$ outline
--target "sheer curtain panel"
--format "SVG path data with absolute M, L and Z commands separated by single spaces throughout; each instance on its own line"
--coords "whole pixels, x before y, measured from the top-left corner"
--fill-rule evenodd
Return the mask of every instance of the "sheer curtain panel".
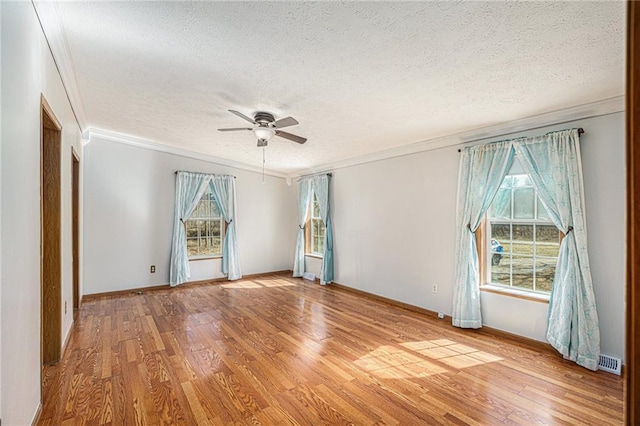
M 211 191 L 215 199 L 227 225 L 223 244 L 222 265 L 222 272 L 230 280 L 236 280 L 242 277 L 238 256 L 237 243 L 236 202 L 235 177 L 227 175 L 213 176 L 210 182 Z
M 333 236 L 330 212 L 329 187 L 330 176 L 326 174 L 318 176 L 314 176 L 312 182 L 312 187 L 317 199 L 321 217 L 325 226 L 323 259 L 321 273 L 321 284 L 331 283 L 334 278 L 333 253 Z
M 193 212 L 206 189 L 211 177 L 210 175 L 186 172 L 178 172 L 176 178 L 176 184 L 174 208 L 174 223 L 170 267 L 170 285 L 175 286 L 187 281 L 190 276 L 189 262 L 186 243 L 186 232 L 184 223 L 190 216 Z
M 304 228 L 307 218 L 309 205 L 309 201 L 311 196 L 311 178 L 301 178 L 298 183 L 298 231 L 295 255 L 294 264 L 293 277 L 303 277 L 305 270 L 305 247 Z
M 479 273 L 478 254 L 475 233 L 485 213 L 489 207 L 513 161 L 514 153 L 511 141 L 502 142 L 463 148 L 459 170 L 459 180 L 456 219 L 457 233 L 455 274 L 453 292 L 452 325 L 463 328 L 480 328 L 482 324 L 479 285 Z
M 578 129 L 573 129 L 549 134 L 513 144 L 523 167 L 530 177 L 554 224 L 565 236 L 561 243 L 549 304 L 548 319 L 546 338 L 564 357 L 592 370 L 596 370 L 600 352 L 600 339 L 599 324 L 588 255 L 583 183 Z

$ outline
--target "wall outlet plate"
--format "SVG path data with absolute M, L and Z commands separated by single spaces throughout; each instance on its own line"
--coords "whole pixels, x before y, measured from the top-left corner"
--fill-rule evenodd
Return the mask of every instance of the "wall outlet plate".
M 155 265 L 151 265 L 150 268 L 150 273 L 154 273 L 156 272 L 156 268 Z

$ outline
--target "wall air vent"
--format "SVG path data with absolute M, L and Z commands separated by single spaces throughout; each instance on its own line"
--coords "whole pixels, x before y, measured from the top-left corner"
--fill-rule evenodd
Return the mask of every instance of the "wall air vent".
M 598 369 L 616 374 L 621 376 L 621 359 L 606 355 L 601 354 L 599 358 Z

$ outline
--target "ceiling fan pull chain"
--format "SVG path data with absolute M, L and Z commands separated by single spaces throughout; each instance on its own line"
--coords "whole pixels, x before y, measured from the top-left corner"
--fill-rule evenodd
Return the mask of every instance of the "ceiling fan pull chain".
M 262 171 L 262 183 L 266 182 L 264 180 L 265 160 L 265 146 L 263 146 L 263 154 Z

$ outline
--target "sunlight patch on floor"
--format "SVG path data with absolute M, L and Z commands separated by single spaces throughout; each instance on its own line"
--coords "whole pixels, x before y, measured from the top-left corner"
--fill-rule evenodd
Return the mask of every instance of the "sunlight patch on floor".
M 242 282 L 234 282 L 227 284 L 222 284 L 221 287 L 227 289 L 250 289 L 261 288 L 265 287 L 257 283 L 250 281 L 244 281 Z
M 254 281 L 266 287 L 293 287 L 297 285 L 286 280 L 280 279 L 263 279 Z
M 296 285 L 285 280 L 271 279 L 269 280 L 259 280 L 251 281 L 233 282 L 221 285 L 222 288 L 229 289 L 256 289 L 268 287 L 291 287 Z
M 458 369 L 470 367 L 487 363 L 500 361 L 503 359 L 496 356 L 476 349 L 472 347 L 460 344 L 454 341 L 446 339 L 440 339 L 436 340 L 415 342 L 408 342 L 401 345 L 413 350 L 422 355 L 438 361 Z
M 355 364 L 381 378 L 395 378 L 400 379 L 426 377 L 431 375 L 443 373 L 448 371 L 447 369 L 425 359 L 425 358 L 406 350 L 391 346 L 382 346 L 355 361 Z
M 471 367 L 491 362 L 501 361 L 501 358 L 465 345 L 446 339 L 439 340 L 408 342 L 401 344 L 402 348 L 389 345 L 381 346 L 355 361 L 356 365 L 370 372 L 378 377 L 388 379 L 401 379 L 425 377 L 450 371 L 446 366 L 458 369 Z

